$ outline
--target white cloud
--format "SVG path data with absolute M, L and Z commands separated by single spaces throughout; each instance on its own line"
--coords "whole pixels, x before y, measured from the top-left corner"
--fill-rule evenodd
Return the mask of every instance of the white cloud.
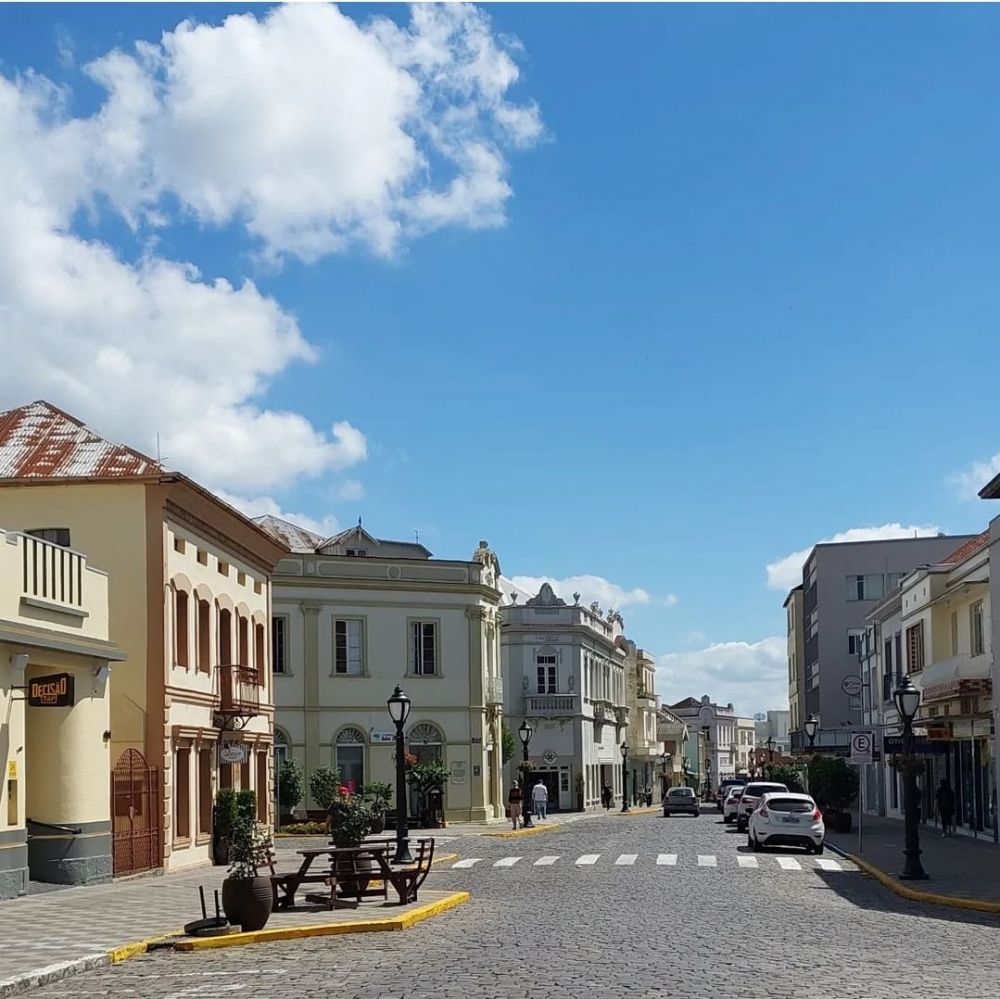
M 667 607 L 673 607 L 677 605 L 680 599 L 675 594 L 671 593 L 665 596 L 662 601 L 663 605 Z
M 852 528 L 814 543 L 838 543 L 897 539 L 917 537 L 934 537 L 940 528 L 930 525 L 913 525 L 905 526 L 899 523 L 887 523 L 880 526 L 872 526 Z M 802 571 L 804 563 L 813 545 L 794 552 L 766 565 L 768 588 L 785 592 L 802 583 Z
M 537 593 L 543 583 L 548 582 L 558 596 L 571 603 L 575 592 L 581 593 L 580 603 L 586 606 L 596 600 L 605 611 L 612 608 L 620 610 L 630 605 L 648 605 L 652 598 L 646 590 L 639 588 L 628 589 L 595 575 L 581 575 L 559 579 L 547 576 L 513 576 L 512 581 L 516 587 L 533 595 Z
M 688 696 L 700 697 L 706 693 L 715 701 L 723 704 L 732 703 L 741 715 L 750 717 L 757 711 L 787 707 L 787 639 L 783 636 L 772 636 L 755 642 L 735 641 L 712 644 L 699 650 L 664 654 L 657 657 L 657 692 L 663 703 L 674 703 Z
M 978 499 L 979 491 L 996 476 L 1000 473 L 1000 452 L 985 461 L 973 462 L 967 469 L 954 473 L 949 477 L 949 481 L 957 490 L 962 499 Z
M 362 499 L 366 493 L 363 484 L 357 480 L 347 479 L 338 486 L 337 494 L 340 498 L 349 501 L 356 501 Z
M 248 498 L 219 491 L 215 492 L 218 497 L 250 518 L 271 515 L 301 527 L 323 538 L 327 538 L 339 532 L 342 528 L 334 515 L 328 515 L 318 520 L 306 514 L 285 512 L 278 501 L 269 496 Z
M 89 118 L 72 116 L 73 95 L 34 73 L 0 78 L 0 183 L 5 195 L 0 220 L 0 408 L 43 397 L 82 418 L 105 435 L 163 455 L 165 462 L 214 487 L 253 496 L 356 465 L 368 456 L 364 433 L 345 419 L 320 428 L 299 414 L 267 406 L 270 382 L 292 365 L 318 359 L 290 313 L 247 279 L 230 283 L 156 253 L 156 234 L 176 220 L 176 206 L 204 225 L 240 223 L 262 251 L 274 258 L 292 252 L 306 259 L 359 243 L 386 254 L 425 230 L 444 224 L 498 225 L 509 195 L 503 148 L 528 144 L 538 111 L 506 101 L 518 69 L 483 12 L 467 7 L 417 8 L 405 29 L 377 17 L 363 28 L 331 6 L 293 5 L 229 18 L 219 26 L 183 24 L 154 44 L 109 53 L 85 68 L 108 96 Z M 78 222 L 117 210 L 148 249 L 136 260 L 81 232 Z

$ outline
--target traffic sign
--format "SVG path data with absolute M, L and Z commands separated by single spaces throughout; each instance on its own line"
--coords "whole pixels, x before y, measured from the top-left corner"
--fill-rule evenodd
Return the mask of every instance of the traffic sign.
M 862 680 L 857 676 L 849 675 L 843 678 L 841 686 L 842 691 L 850 697 L 857 697 L 861 692 L 863 688 Z
M 873 738 L 871 732 L 857 732 L 852 734 L 851 739 L 851 748 L 850 763 L 873 763 Z

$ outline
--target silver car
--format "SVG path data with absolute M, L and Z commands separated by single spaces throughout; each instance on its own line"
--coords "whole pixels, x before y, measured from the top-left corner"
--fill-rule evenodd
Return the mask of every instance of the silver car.
M 689 814 L 695 816 L 700 815 L 700 805 L 692 788 L 686 787 L 675 787 L 669 789 L 663 803 L 663 814 L 666 818 L 674 814 Z

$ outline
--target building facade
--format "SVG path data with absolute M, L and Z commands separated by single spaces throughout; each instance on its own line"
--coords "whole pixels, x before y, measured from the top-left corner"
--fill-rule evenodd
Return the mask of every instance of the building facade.
M 622 637 L 618 641 L 625 650 L 626 695 L 629 712 L 629 724 L 626 730 L 626 740 L 629 750 L 626 769 L 629 774 L 631 800 L 636 804 L 646 792 L 653 793 L 662 767 L 660 758 L 663 752 L 657 731 L 658 717 L 658 700 L 655 690 L 655 659 L 629 639 Z
M 277 710 L 276 734 L 279 758 L 289 754 L 303 765 L 307 779 L 319 767 L 339 768 L 344 783 L 357 788 L 374 781 L 395 782 L 394 728 L 385 703 L 398 683 L 412 701 L 406 732 L 407 750 L 423 762 L 441 761 L 451 772 L 443 797 L 446 821 L 480 822 L 503 817 L 502 750 L 503 687 L 500 667 L 499 562 L 484 541 L 469 561 L 435 559 L 423 545 L 375 538 L 360 525 L 326 540 L 278 519 L 266 516 L 257 522 L 291 551 L 277 566 L 274 575 L 274 679 Z M 316 808 L 307 791 L 305 809 Z
M 802 726 L 809 716 L 805 711 L 805 652 L 803 620 L 803 586 L 799 585 L 790 591 L 783 606 L 786 612 L 788 678 L 789 696 L 789 732 L 802 731 Z
M 286 550 L 241 514 L 183 475 L 165 470 L 147 455 L 107 441 L 55 407 L 41 401 L 0 415 L 0 521 L 66 548 L 80 549 L 109 573 L 110 639 L 127 656 L 129 667 L 116 672 L 110 682 L 110 749 L 114 874 L 121 875 L 162 867 L 173 870 L 210 861 L 212 807 L 218 787 L 254 790 L 261 821 L 270 821 L 270 766 L 273 719 L 270 671 L 270 570 Z
M 755 742 L 758 749 L 771 750 L 775 754 L 787 755 L 790 751 L 790 719 L 791 715 L 789 710 L 777 709 L 768 711 L 754 718 Z M 767 744 L 770 739 L 770 748 Z
M 659 706 L 657 713 L 657 739 L 661 747 L 661 798 L 668 787 L 687 785 L 696 780 L 694 776 L 700 772 L 701 766 L 696 740 L 690 740 L 688 726 L 675 712 L 664 706 Z
M 621 746 L 627 743 L 629 716 L 626 670 L 628 652 L 623 642 L 623 619 L 616 611 L 602 612 L 596 602 L 589 607 L 564 602 L 547 583 L 522 605 L 515 590 L 502 610 L 502 649 L 506 712 L 515 728 L 525 718 L 535 728 L 528 751 L 533 773 L 547 782 L 550 809 L 599 808 L 602 787 L 609 785 L 619 802 L 623 791 Z M 515 774 L 509 768 L 508 781 Z
M 802 707 L 805 718 L 815 715 L 821 726 L 814 745 L 830 750 L 847 752 L 850 742 L 850 728 L 861 723 L 861 700 L 844 690 L 843 681 L 848 675 L 859 676 L 859 640 L 865 628 L 865 618 L 873 606 L 899 585 L 903 577 L 920 565 L 936 563 L 969 539 L 969 536 L 939 537 L 822 544 L 813 547 L 803 566 L 803 618 L 805 673 L 805 693 Z M 801 725 L 792 732 L 792 748 L 802 750 L 808 743 Z
M 671 706 L 671 710 L 692 729 L 702 732 L 704 745 L 700 762 L 701 778 L 713 790 L 722 779 L 747 773 L 754 751 L 754 723 L 752 719 L 738 717 L 732 704 L 723 705 L 715 704 L 707 694 L 700 699 L 690 697 Z
M 27 894 L 29 881 L 72 884 L 107 881 L 112 875 L 108 682 L 112 664 L 120 664 L 125 655 L 109 641 L 108 575 L 89 565 L 84 554 L 26 534 L 0 530 L 0 694 L 2 762 L 6 776 L 7 807 L 0 815 L 0 899 Z

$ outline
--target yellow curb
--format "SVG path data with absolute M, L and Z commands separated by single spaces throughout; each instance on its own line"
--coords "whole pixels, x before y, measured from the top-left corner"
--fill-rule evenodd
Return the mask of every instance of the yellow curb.
M 153 936 L 109 950 L 107 956 L 111 964 L 117 964 L 136 956 L 144 955 L 150 946 L 156 943 L 162 942 L 182 934 L 183 928 L 166 933 Z
M 860 868 L 899 896 L 914 901 L 988 913 L 1000 913 L 1000 903 L 976 899 L 969 899 L 921 891 L 907 887 L 899 881 L 860 857 L 845 853 L 846 857 Z
M 435 857 L 431 864 L 432 867 L 438 864 L 451 862 L 457 860 L 459 856 L 457 853 L 446 853 Z M 370 887 L 382 888 L 383 884 L 382 879 L 376 879 L 370 882 Z M 411 869 L 405 867 L 399 869 Z
M 561 827 L 562 823 L 558 823 L 551 825 L 534 825 L 531 828 L 492 833 L 483 833 L 483 837 L 512 839 L 552 831 Z
M 643 807 L 630 808 L 629 812 L 621 812 L 619 809 L 615 814 L 620 816 L 627 817 L 632 815 L 651 814 L 659 812 L 660 808 L 656 806 L 649 806 L 651 807 L 641 806 Z
M 366 919 L 353 922 L 342 922 L 240 933 L 225 936 L 182 940 L 175 944 L 174 950 L 188 952 L 224 948 L 251 944 L 300 939 L 319 936 L 405 930 L 420 922 L 438 915 L 469 901 L 472 896 L 468 892 L 460 891 L 421 906 L 399 916 L 377 919 Z

